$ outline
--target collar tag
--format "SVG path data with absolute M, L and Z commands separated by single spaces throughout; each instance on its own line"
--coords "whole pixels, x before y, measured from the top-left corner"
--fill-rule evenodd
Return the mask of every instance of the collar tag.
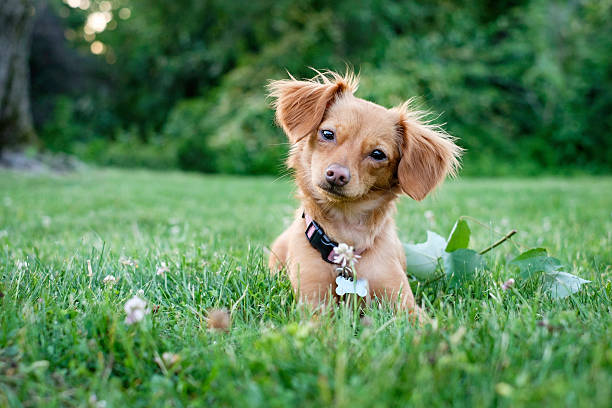
M 352 278 L 346 278 L 340 274 L 336 279 L 337 286 L 335 291 L 338 296 L 342 296 L 346 294 L 356 294 L 361 297 L 365 297 L 368 293 L 368 283 L 366 279 L 359 279 L 355 280 Z

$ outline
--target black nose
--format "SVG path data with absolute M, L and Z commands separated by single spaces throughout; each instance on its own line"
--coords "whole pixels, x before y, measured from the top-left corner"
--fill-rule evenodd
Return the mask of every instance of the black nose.
M 344 166 L 337 164 L 332 164 L 327 168 L 326 173 L 326 179 L 330 185 L 340 187 L 346 185 L 350 180 L 350 172 L 348 168 Z

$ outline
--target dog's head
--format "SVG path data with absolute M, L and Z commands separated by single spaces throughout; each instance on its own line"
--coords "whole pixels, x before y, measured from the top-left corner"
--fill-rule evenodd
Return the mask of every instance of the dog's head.
M 292 146 L 289 155 L 288 166 L 296 171 L 296 178 L 302 190 L 318 199 L 333 202 L 358 201 L 383 194 L 403 192 L 420 201 L 448 175 L 457 169 L 461 149 L 453 143 L 452 139 L 438 128 L 421 122 L 419 113 L 410 111 L 408 103 L 389 109 L 353 96 L 357 86 L 357 78 L 349 72 L 344 77 L 332 72 L 317 75 L 314 79 L 306 81 L 291 79 L 271 82 L 269 86 L 271 96 L 275 99 L 276 119 L 287 135 Z

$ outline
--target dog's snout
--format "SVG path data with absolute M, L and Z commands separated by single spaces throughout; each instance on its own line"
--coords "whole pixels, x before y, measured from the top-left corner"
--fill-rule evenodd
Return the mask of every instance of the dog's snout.
M 326 179 L 330 185 L 340 187 L 346 185 L 350 180 L 350 172 L 348 168 L 344 166 L 337 164 L 332 164 L 327 168 L 326 173 Z

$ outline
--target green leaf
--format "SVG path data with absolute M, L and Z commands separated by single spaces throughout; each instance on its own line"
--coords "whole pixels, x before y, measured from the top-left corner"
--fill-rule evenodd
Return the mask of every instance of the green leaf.
M 541 272 L 549 273 L 559 271 L 563 266 L 561 262 L 558 259 L 548 256 L 545 248 L 533 248 L 521 254 L 508 263 L 519 267 L 521 277 L 524 279 L 528 279 L 536 273 Z
M 455 224 L 450 234 L 448 239 L 448 243 L 445 249 L 446 252 L 452 252 L 458 249 L 463 249 L 468 248 L 470 237 L 471 232 L 469 227 L 467 221 L 459 218 Z
M 444 272 L 449 280 L 449 285 L 452 287 L 458 287 L 463 282 L 471 278 L 477 270 L 482 270 L 486 268 L 486 264 L 482 256 L 470 249 L 458 249 L 452 252 L 445 252 L 443 255 Z
M 511 262 L 520 261 L 533 258 L 536 257 L 543 256 L 547 256 L 547 250 L 544 248 L 532 248 L 522 253 L 513 259 Z
M 406 253 L 407 272 L 413 276 L 420 280 L 428 280 L 436 277 L 436 269 L 438 265 L 438 261 L 444 252 L 444 249 L 447 243 L 444 238 L 433 232 L 427 231 L 427 242 L 416 244 L 404 244 L 404 248 Z
M 560 271 L 545 273 L 544 280 L 544 289 L 554 298 L 564 298 L 580 290 L 581 286 L 589 281 L 568 273 Z

